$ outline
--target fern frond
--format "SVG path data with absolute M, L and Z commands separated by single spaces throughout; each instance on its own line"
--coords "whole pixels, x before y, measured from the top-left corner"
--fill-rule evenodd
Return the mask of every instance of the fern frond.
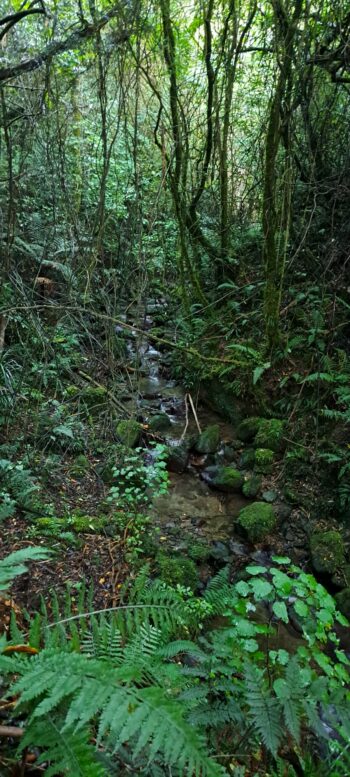
M 256 729 L 266 748 L 274 755 L 276 755 L 283 733 L 281 722 L 280 706 L 277 700 L 272 696 L 271 691 L 266 683 L 264 673 L 255 666 L 246 661 L 244 673 L 246 689 L 246 699 L 250 709 L 250 713 Z
M 61 733 L 72 730 L 79 731 L 89 723 L 99 719 L 97 745 L 103 742 L 116 753 L 124 742 L 133 740 L 135 757 L 146 747 L 151 761 L 159 752 L 169 767 L 175 763 L 181 774 L 214 777 L 220 773 L 220 769 L 205 751 L 204 743 L 196 731 L 184 718 L 184 707 L 170 697 L 166 689 L 159 687 L 139 687 L 140 675 L 138 668 L 133 666 L 116 668 L 106 660 L 89 659 L 86 655 L 48 650 L 24 662 L 16 660 L 11 669 L 21 675 L 11 688 L 11 693 L 20 694 L 19 710 L 34 703 L 33 721 L 45 719 L 66 710 Z M 0 669 L 2 664 L 0 655 Z
M 57 724 L 52 719 L 46 718 L 44 726 L 42 721 L 34 721 L 28 727 L 21 742 L 21 751 L 34 744 L 43 750 L 37 758 L 38 765 L 49 761 L 49 766 L 45 768 L 45 777 L 55 777 L 60 774 L 70 777 L 106 777 L 107 773 L 103 766 L 96 759 L 96 752 L 93 746 L 88 744 L 89 734 L 85 729 L 75 733 L 72 729 L 62 732 Z

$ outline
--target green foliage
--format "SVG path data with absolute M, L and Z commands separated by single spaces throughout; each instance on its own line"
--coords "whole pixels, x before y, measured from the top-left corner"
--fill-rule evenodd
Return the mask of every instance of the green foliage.
M 322 725 L 341 725 L 343 738 L 350 725 L 348 710 L 349 659 L 338 647 L 333 628 L 335 620 L 342 620 L 331 597 L 322 586 L 284 558 L 276 557 L 272 568 L 253 566 L 247 568 L 248 579 L 235 584 L 230 584 L 227 568 L 212 580 L 205 594 L 207 616 L 225 614 L 225 626 L 218 629 L 207 629 L 193 641 L 187 637 L 193 629 L 195 611 L 180 586 L 176 592 L 158 581 L 150 582 L 146 567 L 129 590 L 129 601 L 110 614 L 83 614 L 84 594 L 79 598 L 79 613 L 60 618 L 56 603 L 51 607 L 57 618 L 57 624 L 33 622 L 30 630 L 32 643 L 42 639 L 46 645 L 37 656 L 0 657 L 0 671 L 15 678 L 8 693 L 19 695 L 18 713 L 27 719 L 24 746 L 38 746 L 44 750 L 39 759 L 49 761 L 52 775 L 60 768 L 74 774 L 102 775 L 112 773 L 89 742 L 92 730 L 97 732 L 96 746 L 115 762 L 123 766 L 127 742 L 131 769 L 142 764 L 175 768 L 175 773 L 193 775 L 217 775 L 227 773 L 210 754 L 227 749 L 232 754 L 239 745 L 239 758 L 262 745 L 276 758 L 287 733 L 295 747 L 300 747 L 305 726 L 322 736 Z M 268 647 L 274 632 L 289 620 L 290 601 L 299 620 L 303 637 L 293 656 L 285 650 Z M 255 618 L 256 609 L 263 600 L 272 613 L 264 623 Z M 327 656 L 322 649 L 330 638 L 333 642 L 337 663 Z M 334 753 L 330 747 L 328 757 L 331 764 Z M 21 636 L 14 628 L 13 638 L 18 640 Z M 343 749 L 339 744 L 337 762 Z
M 7 590 L 14 578 L 27 572 L 27 562 L 44 560 L 48 558 L 50 554 L 48 550 L 44 548 L 34 547 L 30 547 L 15 551 L 0 561 L 0 590 L 2 591 Z
M 166 447 L 161 444 L 156 444 L 152 451 L 152 461 L 148 463 L 144 461 L 142 454 L 142 448 L 137 448 L 133 454 L 125 455 L 123 467 L 114 467 L 113 474 L 116 484 L 110 488 L 109 501 L 121 508 L 137 509 L 144 505 L 148 505 L 154 497 L 166 493 L 168 486 L 168 477 L 166 469 Z
M 30 512 L 39 504 L 36 498 L 39 488 L 30 470 L 26 469 L 21 461 L 13 462 L 7 459 L 0 459 L 0 522 L 13 515 L 17 509 Z

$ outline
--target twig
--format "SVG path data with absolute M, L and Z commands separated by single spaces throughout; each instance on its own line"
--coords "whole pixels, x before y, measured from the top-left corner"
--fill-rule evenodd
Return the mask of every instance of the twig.
M 13 726 L 0 725 L 0 737 L 21 738 L 24 734 L 25 730 L 24 729 L 19 727 Z
M 188 396 L 191 407 L 195 420 L 199 432 L 201 435 L 201 428 L 198 419 L 197 415 L 193 402 L 192 398 L 190 393 L 186 396 Z

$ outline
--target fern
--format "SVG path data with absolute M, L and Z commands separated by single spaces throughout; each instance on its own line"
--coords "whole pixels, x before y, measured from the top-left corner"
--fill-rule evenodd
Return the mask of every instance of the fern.
M 280 707 L 275 697 L 273 697 L 269 688 L 266 682 L 265 674 L 251 663 L 246 662 L 245 672 L 246 697 L 250 709 L 250 713 L 255 727 L 261 738 L 266 748 L 274 755 L 276 755 L 283 734 L 283 730 L 281 726 Z
M 33 710 L 30 723 L 41 720 L 41 726 L 48 717 L 56 721 L 62 716 L 63 724 L 59 725 L 59 733 L 68 737 L 71 731 L 79 732 L 98 719 L 97 747 L 103 744 L 116 753 L 123 743 L 132 741 L 135 757 L 146 748 L 152 761 L 159 752 L 168 766 L 176 765 L 180 772 L 188 775 L 215 776 L 222 772 L 206 753 L 203 740 L 192 726 L 185 720 L 183 706 L 170 697 L 166 689 L 154 686 L 139 687 L 143 679 L 141 670 L 133 665 L 115 667 L 112 662 L 89 658 L 85 655 L 63 653 L 56 650 L 45 650 L 40 654 L 25 661 L 21 658 L 13 661 L 0 655 L 0 669 L 6 672 L 11 668 L 19 677 L 12 687 L 11 694 L 20 694 L 19 711 L 26 709 Z M 29 729 L 27 743 L 36 744 Z M 56 739 L 55 744 L 61 757 L 60 739 Z M 50 751 L 50 761 L 55 756 Z
M 27 570 L 27 566 L 26 565 L 28 561 L 35 561 L 47 559 L 50 554 L 48 550 L 44 548 L 32 547 L 19 550 L 12 553 L 0 561 L 0 591 L 5 591 L 16 576 L 24 574 Z
M 63 732 L 54 720 L 48 716 L 44 726 L 41 721 L 33 721 L 27 729 L 21 742 L 20 752 L 34 743 L 43 750 L 37 758 L 38 765 L 48 762 L 52 765 L 45 768 L 45 777 L 56 777 L 58 773 L 72 777 L 104 777 L 107 773 L 103 766 L 95 758 L 95 750 L 92 745 L 88 745 L 88 732 L 84 729 L 78 732 L 68 728 Z

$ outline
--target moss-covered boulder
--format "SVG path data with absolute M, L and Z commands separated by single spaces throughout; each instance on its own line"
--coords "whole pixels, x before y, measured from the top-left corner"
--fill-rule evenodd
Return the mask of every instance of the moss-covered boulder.
M 107 396 L 107 390 L 105 387 L 101 386 L 96 387 L 92 386 L 87 386 L 80 392 L 79 397 L 88 407 L 90 412 L 96 412 L 100 410 L 101 406 L 106 402 Z
M 171 556 L 164 553 L 159 553 L 156 559 L 158 570 L 158 577 L 169 585 L 174 586 L 178 584 L 190 588 L 191 590 L 195 590 L 198 584 L 199 578 L 199 573 L 196 564 L 192 559 L 179 555 Z
M 257 448 L 255 454 L 255 471 L 264 474 L 268 474 L 271 472 L 274 459 L 274 452 L 270 449 L 261 448 Z
M 166 459 L 167 463 L 167 469 L 171 472 L 180 473 L 180 474 L 184 472 L 187 466 L 189 459 L 189 445 L 185 440 L 183 442 L 177 445 L 169 445 L 167 448 L 167 455 Z
M 262 479 L 260 475 L 256 474 L 246 480 L 243 485 L 242 490 L 243 495 L 250 499 L 254 499 L 258 494 L 261 488 L 262 483 Z
M 348 587 L 335 594 L 335 598 L 337 606 L 341 613 L 350 621 L 350 587 Z
M 256 502 L 242 509 L 239 514 L 237 520 L 238 527 L 251 543 L 262 541 L 276 526 L 276 517 L 272 505 L 262 502 Z
M 231 466 L 214 466 L 212 467 L 208 467 L 202 474 L 203 477 L 210 486 L 225 493 L 237 493 L 241 490 L 243 483 L 243 474 Z
M 220 445 L 221 436 L 220 429 L 218 425 L 209 426 L 200 434 L 195 446 L 195 450 L 199 453 L 204 454 L 215 453 Z
M 167 414 L 162 412 L 155 415 L 150 418 L 148 424 L 150 430 L 155 432 L 160 431 L 166 431 L 170 429 L 172 425 L 170 419 Z
M 250 417 L 245 419 L 241 422 L 237 428 L 236 432 L 237 438 L 243 442 L 248 442 L 252 441 L 255 437 L 257 433 L 262 419 L 255 417 Z
M 247 448 L 247 449 L 243 451 L 240 457 L 239 462 L 239 467 L 243 469 L 252 469 L 254 465 L 255 461 L 255 456 L 256 454 L 255 449 L 251 448 Z
M 119 421 L 117 425 L 116 430 L 117 435 L 121 443 L 127 447 L 132 448 L 136 447 L 140 441 L 141 433 L 141 425 L 136 421 L 131 419 Z
M 310 543 L 310 547 L 312 563 L 315 571 L 319 573 L 334 574 L 338 569 L 344 565 L 345 561 L 345 552 L 344 543 L 340 532 L 333 530 L 322 532 L 316 532 L 311 536 Z
M 271 419 L 260 419 L 255 439 L 255 443 L 259 449 L 260 448 L 269 449 L 276 452 L 280 451 L 283 446 L 284 422 L 275 418 Z

